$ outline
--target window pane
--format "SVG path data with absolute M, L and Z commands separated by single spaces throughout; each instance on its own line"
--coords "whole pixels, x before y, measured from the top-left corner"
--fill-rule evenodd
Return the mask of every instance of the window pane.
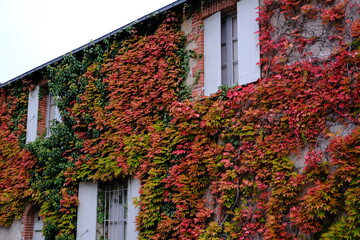
M 50 136 L 51 132 L 50 133 L 50 128 L 53 126 L 54 122 L 54 120 L 56 120 L 58 109 L 55 103 L 55 99 L 54 96 L 48 95 L 47 98 L 48 102 L 46 115 L 47 113 L 46 122 L 47 136 Z
M 49 108 L 49 122 L 51 123 L 55 118 L 55 105 L 50 105 Z M 50 125 L 51 127 L 51 124 Z
M 233 86 L 237 85 L 238 81 L 238 64 L 236 61 L 233 65 L 233 81 L 232 86 Z
M 104 206 L 105 211 L 104 216 L 104 239 L 111 240 L 125 240 L 125 233 L 127 209 L 127 189 L 125 184 L 113 183 L 105 187 L 105 193 L 104 191 L 105 201 Z
M 221 63 L 222 65 L 226 65 L 227 61 L 226 46 L 227 45 L 222 45 L 221 48 Z
M 222 22 L 221 25 L 221 41 L 222 43 L 226 41 L 226 22 Z
M 222 85 L 228 86 L 227 85 L 227 69 L 226 67 L 222 67 L 221 72 L 222 81 Z
M 232 20 L 232 38 L 236 38 L 238 37 L 237 28 L 237 17 L 233 17 Z
M 238 42 L 237 38 L 238 33 L 237 28 L 237 19 L 236 14 L 232 14 L 234 15 L 229 15 L 222 19 L 221 28 L 221 56 L 222 54 L 221 61 L 221 74 L 222 80 L 221 78 L 222 85 L 229 86 L 234 86 L 234 83 L 238 81 L 238 71 L 237 67 L 238 57 Z
M 238 60 L 238 41 L 236 40 L 234 40 L 232 44 L 232 47 L 233 59 L 231 60 L 236 61 Z

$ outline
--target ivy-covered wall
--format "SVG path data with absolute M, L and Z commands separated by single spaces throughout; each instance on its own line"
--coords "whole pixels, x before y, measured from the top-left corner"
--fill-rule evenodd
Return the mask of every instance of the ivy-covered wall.
M 65 56 L 63 60 L 44 69 L 40 78 L 34 76 L 1 89 L 0 128 L 0 221 L 4 226 L 20 215 L 27 202 L 32 201 L 39 205 L 45 222 L 44 232 L 47 239 L 73 239 L 76 226 L 77 192 L 78 183 L 82 181 L 110 181 L 133 175 L 141 181 L 140 212 L 137 221 L 141 239 L 356 239 L 360 237 L 360 143 L 359 46 L 360 36 L 359 3 L 355 0 L 300 1 L 294 0 L 263 0 L 259 13 L 262 78 L 252 84 L 221 89 L 214 95 L 194 100 L 185 82 L 189 69 L 189 57 L 200 58 L 199 54 L 185 49 L 189 41 L 179 29 L 184 17 L 199 14 L 203 3 L 185 4 L 181 12 L 156 16 L 85 50 L 81 54 Z M 28 91 L 42 78 L 49 79 L 49 92 L 58 97 L 57 103 L 63 120 L 55 125 L 50 136 L 26 145 L 24 139 Z
M 30 152 L 24 148 L 25 142 L 26 120 L 28 89 L 23 86 L 28 86 L 28 82 L 24 81 L 21 81 L 9 90 L 4 88 L 0 89 L 0 157 L 0 202 L 1 210 L 0 219 L 1 225 L 6 226 L 10 225 L 14 217 L 20 217 L 26 205 L 26 201 L 30 200 L 32 193 L 30 186 L 30 175 L 29 171 L 34 167 L 36 161 L 34 156 Z

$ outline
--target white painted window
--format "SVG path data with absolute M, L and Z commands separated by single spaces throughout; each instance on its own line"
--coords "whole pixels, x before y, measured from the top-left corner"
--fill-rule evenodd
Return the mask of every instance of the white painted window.
M 35 141 L 38 135 L 39 113 L 40 102 L 39 98 L 40 94 L 40 86 L 38 85 L 33 90 L 29 92 L 28 105 L 27 122 L 26 143 L 30 142 Z M 46 116 L 44 116 L 46 119 L 46 136 L 50 136 L 50 130 L 53 125 L 55 121 L 61 121 L 60 113 L 58 108 L 55 102 L 55 97 L 49 94 L 45 96 L 46 100 Z
M 222 18 L 221 27 L 221 81 L 222 85 L 227 86 L 235 86 L 238 82 L 238 45 L 237 22 L 237 14 L 231 14 L 233 15 L 226 16 Z
M 46 129 L 47 132 L 46 133 L 47 136 L 50 136 L 51 132 L 50 130 L 53 125 L 55 122 L 56 121 L 60 121 L 60 115 L 58 107 L 56 105 L 55 101 L 55 97 L 49 94 L 47 97 L 47 104 Z
M 104 218 L 103 223 L 104 235 L 103 240 L 125 240 L 126 235 L 127 215 L 127 185 L 120 183 L 112 183 L 105 186 L 104 193 Z
M 223 13 L 220 11 L 208 17 L 204 21 L 204 72 L 205 76 L 204 89 L 205 96 L 218 91 L 219 86 L 223 85 L 228 86 L 241 85 L 256 81 L 260 76 L 260 66 L 256 65 L 260 62 L 260 55 L 258 34 L 259 28 L 257 20 L 259 0 L 242 0 L 237 2 L 236 9 L 234 14 Z
M 126 181 L 103 183 L 80 182 L 79 187 L 79 201 L 77 221 L 77 240 L 101 240 L 134 240 L 138 238 L 138 233 L 135 223 L 139 210 L 132 201 L 140 196 L 140 182 L 134 178 L 130 178 Z

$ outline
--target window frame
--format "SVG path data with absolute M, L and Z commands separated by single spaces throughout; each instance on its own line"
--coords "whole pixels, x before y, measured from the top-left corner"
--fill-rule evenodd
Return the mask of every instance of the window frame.
M 225 84 L 222 82 L 221 43 L 221 23 L 223 15 L 228 15 L 236 10 L 237 22 L 237 26 L 238 58 L 237 63 L 238 75 L 238 81 L 235 80 L 226 85 L 232 86 L 237 82 L 237 85 L 245 85 L 257 81 L 260 77 L 260 65 L 259 24 L 257 20 L 259 16 L 258 10 L 259 4 L 259 0 L 241 0 L 234 5 L 220 10 L 204 18 L 204 95 L 207 96 L 218 91 L 220 86 Z

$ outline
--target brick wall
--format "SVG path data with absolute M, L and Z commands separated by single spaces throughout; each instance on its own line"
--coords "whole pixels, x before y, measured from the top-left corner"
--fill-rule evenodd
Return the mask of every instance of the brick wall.
M 34 223 L 34 218 L 36 210 L 36 208 L 33 204 L 29 204 L 26 208 L 23 215 L 22 222 L 23 226 L 23 230 L 22 234 L 23 240 L 31 240 L 33 239 Z
M 38 125 L 38 136 L 42 136 L 46 134 L 46 124 L 47 116 L 48 98 L 48 89 L 46 85 L 41 85 L 40 96 L 41 96 L 39 100 Z
M 198 57 L 190 59 L 189 64 L 190 69 L 188 77 L 186 81 L 189 86 L 191 86 L 192 93 L 192 97 L 196 98 L 200 98 L 203 94 L 204 78 L 204 61 L 203 57 L 204 51 L 204 37 L 203 24 L 203 20 L 200 15 L 200 13 L 194 13 L 191 18 L 185 21 L 183 25 L 184 32 L 187 36 L 188 42 L 187 49 L 195 52 Z
M 201 13 L 201 17 L 204 18 L 205 18 L 216 12 L 221 11 L 225 11 L 230 8 L 231 9 L 235 6 L 238 0 L 216 0 L 208 2 L 204 5 L 202 10 Z
M 6 227 L 4 227 L 0 226 L 0 239 L 3 240 L 24 240 L 22 236 L 23 226 L 23 225 L 20 220 L 14 220 L 11 225 L 12 226 Z

